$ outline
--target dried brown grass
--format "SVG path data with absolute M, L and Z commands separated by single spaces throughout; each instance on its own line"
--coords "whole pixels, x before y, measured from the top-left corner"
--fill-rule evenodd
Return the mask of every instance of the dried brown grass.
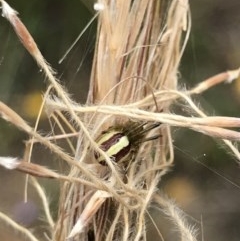
M 170 126 L 175 126 L 189 128 L 217 138 L 222 138 L 239 160 L 240 156 L 238 150 L 230 140 L 239 140 L 239 133 L 225 128 L 240 126 L 239 118 L 217 117 L 208 117 L 191 101 L 191 94 L 199 94 L 217 84 L 226 80 L 230 81 L 238 76 L 238 70 L 220 74 L 203 82 L 193 90 L 187 91 L 178 89 L 178 68 L 190 30 L 189 6 L 187 0 L 159 1 L 140 0 L 132 1 L 102 1 L 104 8 L 98 14 L 98 25 L 97 38 L 89 92 L 86 105 L 82 106 L 72 100 L 66 91 L 59 83 L 54 73 L 41 54 L 31 36 L 13 10 L 7 5 L 5 1 L 1 0 L 4 15 L 10 22 L 23 44 L 34 58 L 49 80 L 49 87 L 45 95 L 43 105 L 52 121 L 59 127 L 63 135 L 59 136 L 42 136 L 37 131 L 38 120 L 34 129 L 30 127 L 20 116 L 4 104 L 0 102 L 0 112 L 3 118 L 27 132 L 31 138 L 23 162 L 18 160 L 13 162 L 11 169 L 17 169 L 32 175 L 58 179 L 61 183 L 61 195 L 59 199 L 59 211 L 55 224 L 51 217 L 47 199 L 43 191 L 34 178 L 32 180 L 41 197 L 49 226 L 49 240 L 61 241 L 66 239 L 81 240 L 88 240 L 88 231 L 92 230 L 95 234 L 95 240 L 146 240 L 146 218 L 149 206 L 154 205 L 158 208 L 164 210 L 173 222 L 173 226 L 178 228 L 182 240 L 196 240 L 196 232 L 188 225 L 182 212 L 169 200 L 162 194 L 158 192 L 157 186 L 162 176 L 166 174 L 174 160 Z M 127 175 L 127 181 L 123 180 L 121 168 L 113 164 L 110 159 L 98 146 L 94 140 L 104 130 L 111 126 L 118 125 L 126 125 L 129 119 L 139 123 L 146 122 L 162 122 L 161 129 L 153 132 L 161 133 L 161 138 L 141 146 L 134 161 L 129 167 Z M 51 170 L 30 162 L 32 147 L 36 142 L 43 144 L 69 166 L 69 170 L 63 173 Z M 181 99 L 192 111 L 191 116 L 182 116 L 171 113 L 169 108 Z M 100 152 L 106 159 L 107 167 L 99 166 L 94 157 L 94 150 Z M 72 153 L 67 152 L 54 141 L 59 138 L 65 138 Z M 77 145 L 73 146 L 72 137 L 77 135 Z M 0 164 L 9 168 L 5 161 L 0 160 Z M 23 230 L 30 240 L 36 240 Z M 8 224 L 9 219 L 0 216 Z M 159 231 L 159 240 L 164 240 Z

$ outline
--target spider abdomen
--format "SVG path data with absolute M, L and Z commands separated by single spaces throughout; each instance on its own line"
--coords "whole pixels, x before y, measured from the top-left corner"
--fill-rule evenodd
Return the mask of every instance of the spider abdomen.
M 114 162 L 119 163 L 123 162 L 130 155 L 131 151 L 131 144 L 127 135 L 126 135 L 120 131 L 115 130 L 111 130 L 111 131 L 104 132 L 98 139 L 96 142 L 97 142 L 99 146 Z M 100 164 L 105 165 L 105 157 L 99 154 L 95 154 L 95 157 Z

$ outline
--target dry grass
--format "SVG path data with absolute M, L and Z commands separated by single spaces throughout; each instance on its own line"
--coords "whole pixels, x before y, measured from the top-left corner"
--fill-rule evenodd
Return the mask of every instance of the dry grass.
M 157 186 L 162 176 L 166 174 L 174 160 L 170 126 L 175 126 L 189 128 L 223 140 L 240 161 L 238 149 L 234 146 L 230 140 L 239 140 L 240 136 L 238 132 L 226 128 L 240 126 L 239 118 L 221 117 L 208 117 L 192 102 L 190 95 L 200 93 L 226 80 L 230 81 L 239 76 L 238 70 L 220 74 L 203 82 L 193 90 L 187 91 L 178 89 L 178 68 L 190 30 L 189 6 L 187 0 L 160 1 L 138 0 L 134 1 L 110 0 L 101 1 L 104 9 L 98 12 L 98 25 L 97 38 L 89 92 L 86 105 L 82 106 L 72 100 L 66 91 L 59 83 L 54 73 L 41 54 L 31 36 L 13 10 L 9 7 L 5 1 L 1 0 L 4 17 L 8 19 L 23 44 L 44 72 L 49 82 L 49 86 L 44 97 L 43 107 L 47 112 L 50 119 L 60 128 L 62 136 L 42 136 L 37 132 L 38 120 L 34 129 L 30 127 L 20 116 L 4 104 L 0 102 L 0 112 L 3 118 L 12 123 L 29 134 L 31 138 L 24 157 L 24 161 L 13 159 L 1 159 L 0 164 L 10 169 L 17 169 L 31 175 L 58 179 L 61 183 L 61 195 L 59 199 L 59 210 L 57 220 L 52 221 L 46 196 L 36 180 L 32 178 L 33 182 L 41 197 L 49 226 L 49 240 L 88 240 L 89 230 L 95 234 L 95 240 L 146 240 L 146 218 L 149 206 L 154 205 L 164 210 L 180 233 L 180 240 L 196 240 L 196 232 L 188 225 L 181 211 L 169 200 L 158 192 Z M 125 176 L 120 166 L 115 165 L 107 155 L 99 147 L 95 141 L 102 131 L 116 125 L 128 125 L 130 119 L 135 122 L 162 122 L 161 127 L 150 134 L 161 134 L 161 138 L 141 145 L 133 161 L 130 165 Z M 30 162 L 32 147 L 37 141 L 47 147 L 69 166 L 69 170 L 62 174 Z M 177 101 L 184 102 L 192 111 L 191 116 L 181 116 L 171 113 L 169 109 Z M 103 166 L 96 162 L 94 155 L 94 150 L 99 152 L 106 158 L 107 166 Z M 53 140 L 65 138 L 71 152 L 67 152 Z M 21 230 L 31 241 L 36 239 L 26 230 Z M 7 217 L 0 216 L 6 223 L 10 223 Z M 73 144 L 72 138 L 77 138 L 77 146 Z M 159 231 L 159 240 L 164 240 Z

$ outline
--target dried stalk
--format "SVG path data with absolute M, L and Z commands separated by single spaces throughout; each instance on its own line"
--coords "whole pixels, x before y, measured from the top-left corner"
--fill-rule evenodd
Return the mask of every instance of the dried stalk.
M 88 98 L 85 107 L 75 103 L 59 83 L 54 72 L 43 57 L 32 37 L 13 9 L 4 0 L 0 0 L 4 17 L 9 20 L 22 43 L 44 72 L 50 84 L 45 96 L 45 108 L 50 118 L 56 122 L 63 134 L 59 136 L 42 136 L 37 131 L 37 122 L 35 128 L 31 127 L 16 113 L 3 103 L 0 103 L 0 113 L 2 117 L 27 133 L 32 139 L 23 161 L 13 158 L 0 158 L 0 165 L 4 166 L 9 169 L 16 169 L 34 176 L 58 179 L 61 183 L 61 195 L 59 199 L 59 212 L 55 225 L 52 219 L 47 206 L 46 196 L 39 188 L 36 182 L 34 184 L 43 200 L 45 212 L 51 230 L 49 239 L 59 241 L 68 240 L 89 240 L 90 235 L 94 236 L 94 241 L 131 240 L 146 240 L 146 224 L 145 217 L 148 213 L 148 208 L 153 204 L 162 209 L 171 217 L 180 234 L 182 240 L 196 240 L 196 232 L 185 223 L 185 219 L 172 202 L 156 192 L 161 177 L 166 174 L 169 168 L 173 163 L 173 151 L 170 126 L 190 128 L 208 135 L 223 139 L 240 161 L 240 156 L 238 150 L 229 140 L 240 140 L 240 135 L 237 131 L 226 129 L 240 126 L 240 119 L 220 116 L 208 117 L 193 103 L 190 97 L 193 94 L 199 94 L 217 84 L 226 80 L 230 81 L 239 76 L 239 70 L 223 73 L 202 82 L 194 89 L 187 91 L 177 90 L 177 80 L 178 68 L 190 29 L 189 8 L 187 0 L 156 0 L 116 1 L 105 0 L 98 4 L 99 11 L 94 18 L 98 15 L 98 25 L 97 38 Z M 94 140 L 105 130 L 112 126 L 123 126 L 128 125 L 129 119 L 140 124 L 144 122 L 162 122 L 161 129 L 153 130 L 151 134 L 161 134 L 161 138 L 141 145 L 127 169 L 127 173 L 123 174 L 121 166 L 115 165 L 110 158 L 99 146 Z M 31 146 L 37 142 L 41 143 L 69 165 L 69 172 L 63 174 L 45 167 L 29 162 L 32 150 Z M 183 116 L 170 113 L 169 108 L 181 98 L 194 112 L 195 117 Z M 72 156 L 51 140 L 65 138 L 72 151 Z M 106 166 L 99 165 L 94 156 L 94 152 L 98 152 L 106 159 Z M 77 147 L 72 145 L 70 138 L 77 138 Z M 62 113 L 68 113 L 68 118 Z M 5 222 L 12 223 L 5 218 Z M 74 122 L 74 128 L 70 125 Z M 36 240 L 30 236 L 30 240 Z

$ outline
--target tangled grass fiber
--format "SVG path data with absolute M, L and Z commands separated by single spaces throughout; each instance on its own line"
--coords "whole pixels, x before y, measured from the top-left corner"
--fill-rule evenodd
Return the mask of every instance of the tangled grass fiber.
M 173 227 L 178 230 L 180 240 L 196 240 L 196 230 L 187 223 L 182 211 L 158 189 L 159 182 L 173 164 L 174 157 L 170 126 L 189 128 L 222 140 L 239 160 L 240 156 L 237 148 L 231 141 L 240 139 L 240 133 L 226 128 L 240 127 L 240 119 L 232 117 L 207 116 L 191 101 L 191 95 L 200 94 L 215 85 L 238 77 L 239 70 L 226 72 L 207 79 L 191 90 L 178 89 L 178 69 L 189 34 L 191 23 L 188 0 L 154 0 L 116 1 L 104 0 L 98 3 L 99 10 L 96 14 L 98 21 L 97 37 L 88 96 L 85 106 L 76 103 L 59 83 L 56 74 L 46 62 L 33 39 L 15 12 L 5 1 L 1 0 L 3 15 L 12 25 L 20 40 L 46 75 L 48 86 L 43 99 L 42 110 L 46 111 L 50 120 L 61 130 L 61 135 L 42 136 L 38 131 L 38 119 L 34 128 L 30 126 L 16 113 L 3 103 L 0 103 L 0 112 L 2 117 L 30 135 L 23 161 L 16 158 L 0 158 L 0 164 L 9 169 L 17 169 L 31 175 L 30 179 L 41 197 L 49 229 L 45 239 L 58 241 L 69 240 L 104 240 L 109 241 L 117 240 L 130 241 L 147 240 L 146 231 L 146 219 L 149 215 L 148 210 L 152 205 L 161 210 L 172 220 Z M 126 171 L 114 163 L 95 141 L 102 132 L 113 126 L 128 126 L 132 123 L 161 123 L 160 127 L 151 131 L 149 136 L 160 135 L 158 139 L 144 143 L 138 148 Z M 67 164 L 67 169 L 63 172 L 53 170 L 31 162 L 32 149 L 35 143 L 40 143 L 51 150 L 59 159 Z M 34 176 L 58 179 L 61 184 L 61 193 L 59 199 L 59 207 L 57 219 L 53 220 L 46 195 Z M 30 240 L 39 240 L 33 234 L 10 219 L 2 213 L 0 219 L 22 233 Z M 180 102 L 191 109 L 191 114 L 178 115 L 171 112 L 170 108 Z M 106 165 L 100 165 L 94 156 L 97 151 L 105 158 Z M 59 138 L 66 140 L 67 148 L 58 144 Z M 160 231 L 162 227 L 157 227 L 159 235 L 155 240 L 164 240 Z

